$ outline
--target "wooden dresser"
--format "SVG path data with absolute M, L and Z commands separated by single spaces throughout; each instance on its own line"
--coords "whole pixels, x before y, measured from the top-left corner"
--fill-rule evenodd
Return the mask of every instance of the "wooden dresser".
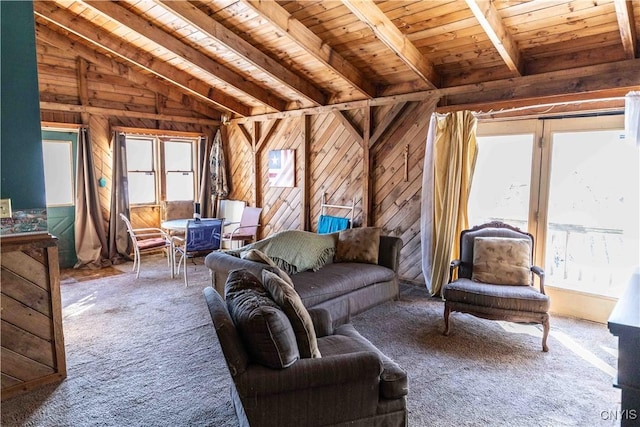
M 4 237 L 0 240 L 1 260 L 1 398 L 5 399 L 49 383 L 63 380 L 66 376 L 66 367 L 62 321 L 57 239 L 47 234 L 30 236 Z

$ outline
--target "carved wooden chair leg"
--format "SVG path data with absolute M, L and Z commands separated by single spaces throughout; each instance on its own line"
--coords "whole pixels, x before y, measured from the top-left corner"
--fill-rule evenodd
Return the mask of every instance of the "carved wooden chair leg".
M 443 333 L 443 335 L 448 336 L 449 334 L 449 316 L 451 311 L 449 307 L 445 305 L 444 315 L 445 329 Z
M 549 318 L 547 315 L 543 321 L 543 329 L 542 348 L 543 352 L 548 352 L 549 350 L 547 344 L 547 340 L 549 333 L 550 327 Z

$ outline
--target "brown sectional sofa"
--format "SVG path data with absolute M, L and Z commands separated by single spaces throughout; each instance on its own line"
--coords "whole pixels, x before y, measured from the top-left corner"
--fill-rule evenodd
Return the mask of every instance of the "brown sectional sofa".
M 355 262 L 328 262 L 316 271 L 310 270 L 290 274 L 296 290 L 307 308 L 323 308 L 329 312 L 335 326 L 347 323 L 352 315 L 355 315 L 383 302 L 397 298 L 399 290 L 397 274 L 401 249 L 403 245 L 401 238 L 381 235 L 379 240 L 378 263 L 374 264 Z M 263 269 L 268 267 L 267 264 L 240 258 L 241 250 L 233 252 L 213 252 L 206 257 L 205 264 L 211 270 L 212 285 L 220 295 L 224 296 L 224 286 L 230 271 L 237 269 L 246 269 L 259 278 Z M 298 232 L 302 238 L 315 239 L 315 234 L 308 232 Z

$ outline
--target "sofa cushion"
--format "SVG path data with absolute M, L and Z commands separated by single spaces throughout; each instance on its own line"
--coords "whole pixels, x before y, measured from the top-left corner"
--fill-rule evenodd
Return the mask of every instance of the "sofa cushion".
M 355 228 L 339 231 L 338 240 L 336 247 L 336 251 L 334 259 L 335 262 L 359 262 L 364 263 L 377 264 L 378 260 L 379 246 L 381 229 L 376 227 L 365 227 L 361 228 Z
M 530 285 L 532 279 L 530 270 L 531 266 L 531 247 L 528 239 L 493 237 L 476 237 L 474 243 L 472 280 L 485 283 L 504 285 Z
M 290 366 L 300 357 L 299 353 L 295 333 L 287 316 L 271 298 L 258 279 L 248 271 L 240 269 L 231 271 L 225 286 L 225 299 L 229 313 L 242 339 L 244 345 L 253 361 L 271 368 L 284 368 Z
M 285 313 L 289 319 L 293 328 L 295 334 L 299 352 L 302 358 L 317 358 L 321 357 L 321 353 L 319 352 L 313 322 L 305 306 L 293 286 L 288 283 L 275 273 L 265 269 L 262 273 L 262 283 L 273 299 Z
M 331 263 L 322 268 L 319 272 L 307 271 L 291 276 L 296 290 L 307 307 L 311 307 L 326 301 L 366 287 L 372 284 L 394 280 L 395 274 L 393 270 L 378 265 L 358 263 Z
M 240 254 L 241 258 L 269 265 L 274 272 L 282 279 L 293 287 L 294 285 L 289 275 L 285 271 L 278 267 L 276 263 L 269 257 L 261 251 L 256 249 L 251 249 Z
M 549 309 L 550 305 L 550 301 L 548 296 L 541 293 L 532 286 L 508 286 L 482 283 L 473 281 L 469 279 L 460 278 L 444 286 L 443 294 L 444 300 L 463 303 L 475 306 L 486 307 L 493 309 L 508 310 L 514 310 L 520 312 L 525 312 L 546 313 Z

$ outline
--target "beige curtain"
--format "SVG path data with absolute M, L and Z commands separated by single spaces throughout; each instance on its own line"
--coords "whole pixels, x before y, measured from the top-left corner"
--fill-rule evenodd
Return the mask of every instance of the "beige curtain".
M 198 144 L 198 152 L 197 165 L 200 177 L 200 182 L 197 200 L 200 204 L 200 213 L 203 218 L 213 218 L 213 212 L 210 193 L 211 193 L 210 186 L 210 178 L 209 157 L 211 150 L 208 138 L 204 137 L 200 137 Z
M 114 132 L 112 142 L 112 157 L 113 161 L 112 172 L 112 185 L 109 230 L 109 257 L 114 264 L 122 262 L 130 258 L 131 241 L 127 233 L 126 225 L 119 216 L 120 212 L 130 218 L 129 205 L 126 154 L 126 135 L 122 133 Z
M 108 247 L 99 201 L 97 182 L 94 171 L 90 140 L 86 129 L 80 129 L 78 137 L 78 148 L 77 155 L 75 221 L 74 227 L 75 235 L 75 246 L 77 257 L 77 262 L 73 268 L 86 268 L 97 269 L 110 264 L 108 258 Z
M 475 133 L 477 121 L 470 111 L 462 111 L 449 114 L 438 120 L 434 144 L 433 161 L 433 234 L 432 239 L 433 249 L 431 279 L 431 295 L 440 295 L 442 287 L 448 280 L 450 261 L 459 253 L 459 238 L 460 232 L 468 227 L 467 206 L 472 176 L 475 165 L 477 149 Z

